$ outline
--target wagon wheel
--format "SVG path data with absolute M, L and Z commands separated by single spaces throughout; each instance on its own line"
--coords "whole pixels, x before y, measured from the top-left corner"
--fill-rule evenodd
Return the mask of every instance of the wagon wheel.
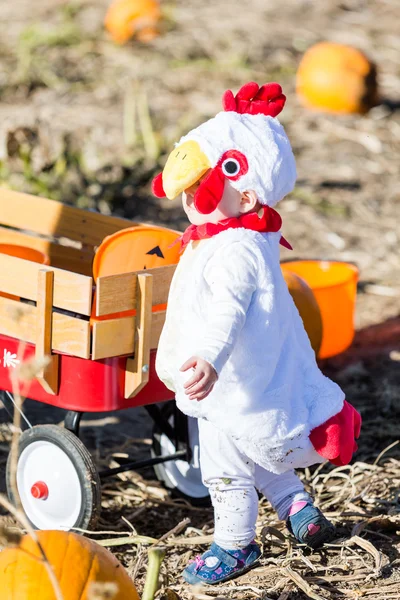
M 190 463 L 184 460 L 179 460 L 162 463 L 154 466 L 155 473 L 159 481 L 160 481 L 177 496 L 185 498 L 195 506 L 207 506 L 211 503 L 208 491 L 202 482 L 201 473 L 199 463 L 199 441 L 197 419 L 185 418 L 185 427 L 187 422 L 189 444 L 191 451 L 191 459 Z M 176 451 L 174 443 L 162 432 L 156 423 L 153 429 L 153 434 L 152 457 L 161 457 L 172 454 Z M 175 431 L 175 402 L 168 402 L 160 409 L 164 416 Z M 178 432 L 178 436 L 184 439 L 186 436 L 186 432 Z
M 17 469 L 17 488 L 25 514 L 35 529 L 69 530 L 73 528 L 90 529 L 94 528 L 100 512 L 101 491 L 100 482 L 97 470 L 88 451 L 81 441 L 72 432 L 55 425 L 40 425 L 23 432 L 20 439 Z M 11 477 L 11 454 L 7 462 L 7 489 L 10 500 L 15 503 L 10 481 Z

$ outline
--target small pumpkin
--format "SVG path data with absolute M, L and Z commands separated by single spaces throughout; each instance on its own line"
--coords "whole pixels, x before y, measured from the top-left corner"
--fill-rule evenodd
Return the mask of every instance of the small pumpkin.
M 157 25 L 160 19 L 161 15 L 159 3 L 155 0 L 114 0 L 109 7 L 105 17 L 104 25 L 116 43 L 122 44 L 126 42 L 135 35 L 137 39 L 143 42 L 148 42 L 155 38 L 158 34 Z
M 296 91 L 302 103 L 308 107 L 336 113 L 365 113 L 378 103 L 378 89 L 376 67 L 367 57 L 364 53 L 354 47 L 330 42 L 322 42 L 313 46 L 306 51 L 298 67 L 296 83 Z
M 93 541 L 71 532 L 42 530 L 36 533 L 41 544 L 60 584 L 64 600 L 87 600 L 90 586 L 95 583 L 106 583 L 111 582 L 117 585 L 118 591 L 113 600 L 140 600 L 134 585 L 123 566 L 119 562 L 110 552 Z M 40 553 L 37 545 L 29 535 L 24 535 L 17 547 L 8 547 L 0 553 L 0 586 L 2 600 L 55 600 L 54 591 L 45 568 L 40 560 Z
M 320 310 L 314 295 L 311 289 L 305 281 L 301 278 L 288 270 L 282 265 L 282 272 L 290 293 L 302 319 L 304 327 L 310 340 L 311 345 L 317 357 L 318 355 L 322 341 L 322 320 Z

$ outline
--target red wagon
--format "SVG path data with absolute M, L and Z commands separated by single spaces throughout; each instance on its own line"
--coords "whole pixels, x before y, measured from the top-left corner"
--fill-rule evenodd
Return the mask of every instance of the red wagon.
M 178 232 L 136 224 L 126 220 L 69 207 L 56 202 L 6 190 L 0 190 L 0 387 L 4 407 L 13 401 L 12 374 L 31 358 L 35 358 L 35 379 L 28 384 L 20 383 L 22 394 L 34 400 L 66 410 L 64 426 L 44 425 L 31 426 L 24 416 L 27 427 L 21 436 L 17 472 L 17 486 L 22 505 L 29 520 L 38 529 L 93 528 L 99 515 L 102 479 L 119 472 L 154 465 L 157 476 L 169 487 L 197 502 L 207 499 L 207 490 L 202 484 L 198 461 L 197 426 L 176 410 L 169 390 L 158 380 L 154 367 L 157 345 L 165 317 L 165 307 L 175 265 L 158 266 L 166 262 L 177 262 L 177 255 L 169 249 Z M 88 451 L 79 438 L 79 424 L 83 413 L 111 411 L 144 406 L 155 423 L 152 459 L 124 464 L 116 468 L 98 472 Z M 112 247 L 116 237 L 123 238 L 121 249 L 128 259 L 113 268 Z M 111 258 L 101 251 L 105 258 L 102 269 L 96 257 L 95 280 L 92 275 L 94 256 L 105 237 Z M 12 500 L 9 463 L 7 469 L 8 490 Z M 49 363 L 42 367 L 44 356 L 50 357 Z

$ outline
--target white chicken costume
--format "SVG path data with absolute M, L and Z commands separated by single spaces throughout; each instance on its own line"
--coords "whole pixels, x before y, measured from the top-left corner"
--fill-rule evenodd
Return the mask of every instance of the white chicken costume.
M 309 439 L 311 431 L 342 412 L 346 404 L 342 390 L 319 370 L 308 338 L 281 272 L 279 258 L 280 226 L 264 229 L 248 228 L 240 222 L 226 226 L 192 226 L 188 231 L 191 240 L 201 240 L 199 244 L 189 242 L 177 268 L 170 290 L 166 320 L 158 348 L 156 368 L 160 379 L 175 393 L 178 406 L 186 415 L 207 421 L 232 439 L 236 447 L 256 464 L 273 473 L 279 473 L 324 461 Z M 235 98 L 231 91 L 224 95 L 224 110 L 183 137 L 169 157 L 163 172 L 154 182 L 153 189 L 156 195 L 174 198 L 206 174 L 193 199 L 198 212 L 208 214 L 215 210 L 221 198 L 226 179 L 240 192 L 254 190 L 265 209 L 264 218 L 273 221 L 277 214 L 270 208 L 293 189 L 296 177 L 295 162 L 289 141 L 282 126 L 275 117 L 283 107 L 285 99 L 278 84 L 259 85 L 251 83 L 243 87 Z M 210 394 L 200 402 L 189 400 L 183 387 L 190 375 L 180 372 L 180 367 L 191 356 L 201 357 L 215 367 L 219 379 Z M 359 427 L 351 410 L 350 425 L 346 427 L 346 436 L 351 429 L 351 440 L 342 456 L 342 439 L 328 458 L 349 462 L 354 449 L 354 434 Z M 259 219 L 254 213 L 249 218 Z

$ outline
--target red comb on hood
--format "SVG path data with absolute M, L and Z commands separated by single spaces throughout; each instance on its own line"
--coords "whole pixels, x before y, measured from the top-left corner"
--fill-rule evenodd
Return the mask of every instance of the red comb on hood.
M 286 96 L 282 93 L 282 89 L 280 85 L 276 83 L 268 83 L 260 87 L 256 82 L 251 82 L 244 85 L 238 92 L 235 97 L 230 89 L 225 92 L 222 100 L 224 111 L 229 112 L 233 111 L 242 114 L 263 114 L 267 116 L 276 117 L 282 110 L 286 101 Z

